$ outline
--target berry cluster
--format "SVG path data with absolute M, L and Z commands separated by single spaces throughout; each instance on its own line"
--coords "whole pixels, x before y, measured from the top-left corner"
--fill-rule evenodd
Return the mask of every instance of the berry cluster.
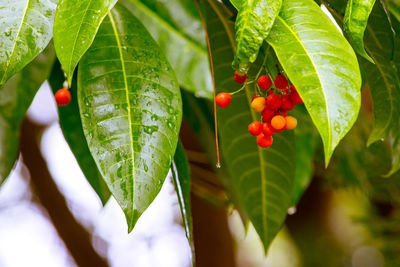
M 261 147 L 265 148 L 271 146 L 273 142 L 272 134 L 282 132 L 287 129 L 291 130 L 296 128 L 297 124 L 296 118 L 287 115 L 287 112 L 293 109 L 296 104 L 302 104 L 303 102 L 294 85 L 289 85 L 288 81 L 283 74 L 278 74 L 274 81 L 274 87 L 272 87 L 272 82 L 269 76 L 265 75 L 262 75 L 258 78 L 257 83 L 260 90 L 258 90 L 259 94 L 253 97 L 250 106 L 256 112 L 262 113 L 260 121 L 254 121 L 248 125 L 248 130 L 253 136 L 257 136 L 257 144 Z M 235 93 L 221 93 L 216 96 L 216 102 L 219 107 L 227 107 L 231 101 L 231 95 Z M 237 83 L 243 84 L 246 81 L 247 75 L 240 76 L 236 71 L 234 79 Z

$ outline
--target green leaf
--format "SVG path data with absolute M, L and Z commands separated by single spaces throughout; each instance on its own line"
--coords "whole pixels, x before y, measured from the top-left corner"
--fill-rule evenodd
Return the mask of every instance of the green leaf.
M 267 37 L 282 6 L 282 0 L 252 0 L 250 1 L 241 1 L 235 25 L 236 35 L 236 47 L 234 63 L 233 64 L 235 69 L 247 69 L 248 62 L 252 63 L 256 60 L 259 50 L 263 42 Z
M 166 1 L 168 2 L 152 1 L 125 0 L 123 3 L 144 25 L 158 43 L 161 49 L 164 53 L 175 71 L 180 84 L 184 89 L 196 94 L 196 96 L 212 99 L 213 89 L 208 60 L 208 55 L 205 44 L 204 32 L 196 10 L 192 11 L 185 1 Z
M 191 189 L 191 182 L 189 164 L 182 146 L 181 143 L 178 143 L 173 162 L 171 168 L 172 176 L 179 204 L 186 236 L 192 251 L 192 260 L 194 264 L 195 253 L 193 239 L 192 219 L 191 214 L 191 203 L 190 199 Z
M 19 71 L 36 57 L 39 53 L 45 49 L 52 37 L 53 18 L 58 0 L 38 0 L 34 1 L 26 0 L 2 0 L 0 3 L 0 38 L 1 42 L 0 49 L 0 86 L 4 84 L 10 77 Z
M 303 106 L 297 106 L 292 114 L 298 121 L 298 126 L 295 130 L 296 146 L 296 169 L 294 183 L 291 196 L 292 198 L 292 205 L 296 206 L 301 198 L 303 194 L 308 187 L 312 179 L 314 171 L 313 163 L 315 152 L 319 143 L 318 134 L 314 126 L 310 117 L 307 112 Z
M 369 16 L 375 3 L 375 0 L 348 0 L 346 11 L 343 24 L 344 28 L 344 32 L 350 43 L 353 47 L 356 52 L 366 59 L 373 63 L 373 61 L 369 55 L 366 52 L 364 48 L 363 38 L 365 29 L 366 29 Z
M 388 3 L 388 8 L 391 13 L 399 22 L 400 20 L 400 0 L 390 0 Z
M 316 3 L 311 0 L 284 0 L 281 11 L 278 16 L 267 40 L 275 51 L 279 61 L 287 74 L 296 87 L 305 104 L 307 109 L 323 140 L 325 153 L 325 161 L 327 166 L 335 148 L 340 141 L 352 127 L 357 118 L 360 107 L 360 97 L 361 77 L 356 56 L 350 45 Z
M 154 40 L 139 21 L 124 7 L 117 4 L 104 20 L 92 45 L 79 63 L 78 80 L 78 100 L 84 132 L 92 155 L 111 192 L 123 210 L 127 219 L 129 232 L 132 230 L 137 220 L 157 195 L 168 172 L 176 149 L 182 114 L 181 96 L 175 74 Z
M 61 128 L 65 138 L 79 165 L 86 178 L 101 200 L 103 205 L 105 205 L 111 194 L 101 175 L 91 154 L 90 153 L 83 131 L 79 110 L 77 96 L 77 83 L 76 78 L 73 78 L 70 90 L 72 98 L 71 99 L 71 103 L 67 106 L 59 106 L 58 110 Z M 63 86 L 64 76 L 60 63 L 57 61 L 54 65 L 49 80 L 50 86 L 54 94 Z
M 364 44 L 367 51 L 375 63 L 375 65 L 361 58 L 360 63 L 362 67 L 367 74 L 365 78 L 369 86 L 373 100 L 374 110 L 374 124 L 372 132 L 367 143 L 368 146 L 389 136 L 393 144 L 393 164 L 392 169 L 387 175 L 391 175 L 397 168 L 400 163 L 396 154 L 400 153 L 400 150 L 396 148 L 397 139 L 400 135 L 397 131 L 400 125 L 398 118 L 400 117 L 400 81 L 399 70 L 400 64 L 396 66 L 399 61 L 399 53 L 393 49 L 399 45 L 394 46 L 393 31 L 392 26 L 382 2 L 378 1 L 374 6 L 369 18 L 369 24 L 365 33 Z M 340 24 L 343 19 L 344 7 L 343 3 L 337 0 L 332 0 L 328 3 L 332 4 L 331 12 Z
M 91 45 L 94 39 L 102 21 L 118 0 L 60 0 L 55 16 L 54 23 L 54 43 L 58 59 L 59 59 L 67 75 L 69 84 L 71 84 L 73 73 L 79 61 Z
M 230 0 L 230 3 L 238 10 L 242 3 L 242 0 Z
M 8 176 L 14 165 L 18 155 L 18 150 L 20 126 L 23 119 L 35 95 L 40 87 L 50 74 L 51 67 L 55 57 L 53 46 L 50 45 L 21 71 L 13 76 L 7 83 L 0 88 L 0 175 L 0 185 Z
M 255 83 L 251 83 L 244 92 L 233 95 L 230 107 L 218 110 L 219 131 L 221 139 L 221 146 L 224 159 L 223 163 L 227 168 L 241 203 L 258 233 L 266 251 L 285 220 L 286 214 L 291 202 L 290 196 L 295 172 L 295 146 L 294 135 L 292 131 L 287 131 L 275 136 L 273 145 L 267 149 L 258 148 L 255 137 L 250 135 L 247 130 L 248 124 L 255 120 L 259 119 L 251 109 L 249 103 L 253 95 Z M 232 92 L 238 89 L 238 85 L 233 81 L 231 67 L 229 63 L 234 54 L 234 32 L 233 23 L 229 20 L 230 14 L 221 3 L 211 0 L 205 3 L 205 7 L 207 22 L 207 28 L 209 32 L 215 72 L 216 88 L 217 92 L 228 91 Z M 254 79 L 254 69 L 249 69 L 248 82 Z M 254 66 L 261 66 L 257 62 Z

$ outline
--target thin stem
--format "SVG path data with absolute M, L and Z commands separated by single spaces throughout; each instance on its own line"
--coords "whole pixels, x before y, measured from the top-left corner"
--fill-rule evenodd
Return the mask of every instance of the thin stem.
M 221 167 L 220 160 L 219 146 L 218 131 L 217 111 L 216 102 L 216 90 L 214 72 L 213 60 L 211 51 L 211 47 L 207 29 L 205 21 L 202 14 L 199 6 L 196 0 L 194 0 L 194 3 L 199 14 L 202 24 L 203 27 L 205 31 L 205 35 L 207 43 L 210 63 L 211 73 L 213 85 L 213 90 L 214 104 L 213 102 L 214 108 L 214 113 L 215 133 L 216 152 L 217 156 L 217 167 Z

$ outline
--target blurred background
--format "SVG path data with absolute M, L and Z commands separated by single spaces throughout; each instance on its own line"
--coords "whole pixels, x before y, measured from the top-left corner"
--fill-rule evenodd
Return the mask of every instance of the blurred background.
M 28 113 L 29 119 L 43 130 L 40 142 L 41 155 L 29 154 L 35 157 L 44 157 L 50 174 L 34 178 L 20 159 L 13 172 L 0 189 L 0 267 L 43 266 L 62 267 L 66 266 L 165 267 L 181 267 L 191 266 L 193 256 L 184 231 L 178 203 L 171 178 L 167 178 L 160 194 L 140 219 L 132 233 L 128 234 L 124 215 L 114 199 L 110 199 L 104 207 L 82 173 L 62 134 L 58 121 L 57 110 L 51 91 L 46 82 L 37 95 Z M 356 186 L 341 186 L 341 176 L 332 171 L 325 173 L 317 169 L 313 181 L 298 206 L 290 209 L 286 225 L 274 241 L 266 257 L 258 237 L 251 225 L 244 227 L 238 213 L 231 208 L 213 170 L 201 170 L 203 180 L 196 178 L 200 168 L 194 167 L 192 171 L 192 207 L 197 266 L 294 266 L 346 266 L 363 267 L 398 266 L 398 235 L 400 229 L 397 223 L 398 214 L 395 201 L 387 202 L 384 195 L 372 204 L 370 190 L 366 195 Z M 347 166 L 348 170 L 340 173 L 352 177 L 357 170 Z M 201 153 L 188 149 L 189 160 L 194 155 L 201 158 Z M 346 140 L 339 150 L 346 150 Z M 190 132 L 184 122 L 183 131 Z M 392 183 L 391 190 L 398 190 Z M 359 172 L 356 177 L 364 177 Z M 353 153 L 358 153 L 351 147 Z M 335 177 L 329 177 L 329 172 Z

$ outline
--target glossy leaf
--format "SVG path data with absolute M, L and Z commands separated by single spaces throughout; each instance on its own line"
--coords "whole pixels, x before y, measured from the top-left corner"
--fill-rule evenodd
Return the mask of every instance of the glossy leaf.
M 180 143 L 178 143 L 171 169 L 172 176 L 179 204 L 186 236 L 192 251 L 192 259 L 194 262 L 195 255 L 193 239 L 193 235 L 190 198 L 191 198 L 191 181 L 190 174 L 189 163 L 186 157 L 184 149 Z
M 323 140 L 325 153 L 325 161 L 327 165 L 335 148 L 340 141 L 352 127 L 357 118 L 360 106 L 360 96 L 361 78 L 357 59 L 353 50 L 349 44 L 326 15 L 321 10 L 319 6 L 311 0 L 284 0 L 280 14 L 277 18 L 267 40 L 275 51 L 280 63 L 291 80 L 295 85 L 304 102 L 307 109 Z
M 169 170 L 176 147 L 182 114 L 181 96 L 175 74 L 154 40 L 139 21 L 124 7 L 117 4 L 104 20 L 92 45 L 79 64 L 78 79 L 78 100 L 84 132 L 92 155 L 111 192 L 123 210 L 127 218 L 129 231 L 131 231 L 140 215 L 146 210 L 158 193 Z
M 398 132 L 391 133 L 392 129 L 397 129 L 400 124 L 398 120 L 400 113 L 399 99 L 400 97 L 400 85 L 399 66 L 396 66 L 398 53 L 394 53 L 394 40 L 392 27 L 384 7 L 381 1 L 377 1 L 373 8 L 369 18 L 369 25 L 366 30 L 364 40 L 364 44 L 367 51 L 375 63 L 375 65 L 365 60 L 360 60 L 361 66 L 367 74 L 365 78 L 369 85 L 373 100 L 374 110 L 374 123 L 373 130 L 368 140 L 367 145 L 369 146 L 378 141 L 390 136 L 394 148 L 396 147 L 396 139 L 400 136 Z M 332 7 L 330 10 L 338 22 L 342 22 L 345 8 L 344 4 L 338 0 L 330 0 L 329 3 Z M 394 149 L 393 152 L 394 159 L 392 169 L 388 174 L 392 174 L 400 163 L 396 159 L 396 154 L 400 153 L 400 150 Z M 394 54 L 396 60 L 392 60 Z
M 253 63 L 256 59 L 261 45 L 268 35 L 280 10 L 282 4 L 282 0 L 253 0 L 249 1 L 241 1 L 235 25 L 236 35 L 236 47 L 234 63 L 233 64 L 235 69 L 247 69 L 248 62 Z
M 267 149 L 263 149 L 257 146 L 256 138 L 248 133 L 247 125 L 258 118 L 251 109 L 249 103 L 254 93 L 254 82 L 247 87 L 245 92 L 233 95 L 230 107 L 223 109 L 218 109 L 219 129 L 221 140 L 221 146 L 224 159 L 223 165 L 228 169 L 233 184 L 238 193 L 240 201 L 261 239 L 266 251 L 285 220 L 286 214 L 291 202 L 290 196 L 295 172 L 295 148 L 294 135 L 292 131 L 287 131 L 275 136 L 273 145 Z M 223 5 L 216 1 L 211 0 L 205 3 L 205 7 L 207 22 L 214 62 L 216 85 L 217 92 L 227 91 L 231 92 L 237 90 L 238 86 L 233 80 L 231 68 L 229 62 L 234 54 L 233 24 L 229 19 L 230 15 Z M 254 69 L 250 69 L 248 80 L 254 79 Z M 262 65 L 257 62 L 256 67 Z
M 53 18 L 58 0 L 38 0 L 34 1 L 26 0 L 0 0 L 0 38 L 1 42 L 0 49 L 0 86 L 4 84 L 10 77 L 19 71 L 36 57 L 48 44 L 52 37 Z
M 345 33 L 350 43 L 353 47 L 356 52 L 363 57 L 373 63 L 373 61 L 370 57 L 366 52 L 364 48 L 364 41 L 363 43 L 364 32 L 367 26 L 368 19 L 373 7 L 375 3 L 375 0 L 348 0 L 346 11 L 343 24 Z
M 166 2 L 154 1 L 125 0 L 123 3 L 144 25 L 158 43 L 161 49 L 164 53 L 175 71 L 179 82 L 182 88 L 194 93 L 199 97 L 212 98 L 212 85 L 208 59 L 208 55 L 205 44 L 204 32 L 196 10 L 192 11 L 186 1 L 170 1 Z
M 242 1 L 243 0 L 230 0 L 230 3 L 238 10 L 241 5 Z
M 73 78 L 70 90 L 72 98 L 71 99 L 71 103 L 67 106 L 59 106 L 58 109 L 60 124 L 63 134 L 80 167 L 86 178 L 99 197 L 104 206 L 105 205 L 111 194 L 101 175 L 89 150 L 83 131 L 79 110 L 77 96 L 77 83 L 76 78 Z M 50 86 L 54 94 L 61 88 L 63 87 L 64 74 L 58 61 L 54 65 L 49 80 Z
M 67 75 L 69 84 L 71 83 L 74 71 L 79 61 L 91 45 L 94 39 L 102 21 L 107 14 L 118 0 L 60 0 L 55 16 L 54 23 L 54 43 L 58 59 L 59 59 Z
M 0 185 L 6 179 L 13 167 L 18 156 L 19 136 L 20 126 L 25 115 L 33 99 L 41 85 L 49 76 L 52 64 L 55 58 L 55 54 L 52 45 L 50 45 L 21 71 L 13 76 L 7 83 L 0 88 L 0 175 Z

